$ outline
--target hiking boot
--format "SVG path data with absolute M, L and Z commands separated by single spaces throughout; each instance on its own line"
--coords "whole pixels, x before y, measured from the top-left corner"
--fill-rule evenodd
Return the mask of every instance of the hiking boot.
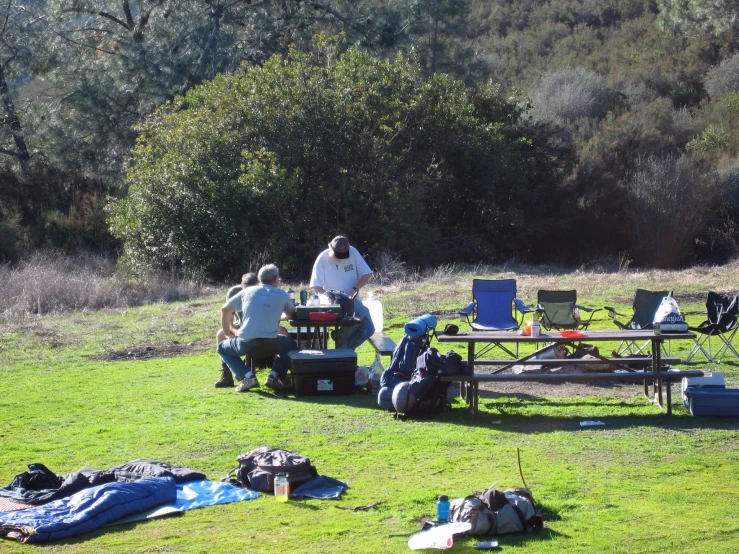
M 227 366 L 222 362 L 221 372 L 221 376 L 218 381 L 215 382 L 214 386 L 217 388 L 233 387 L 234 385 L 233 375 Z
M 235 392 L 245 392 L 251 389 L 259 386 L 259 382 L 255 376 L 250 377 L 245 377 L 239 385 L 235 387 Z
M 276 373 L 272 372 L 268 375 L 265 384 L 274 390 L 281 390 L 285 388 L 285 383 L 280 379 Z

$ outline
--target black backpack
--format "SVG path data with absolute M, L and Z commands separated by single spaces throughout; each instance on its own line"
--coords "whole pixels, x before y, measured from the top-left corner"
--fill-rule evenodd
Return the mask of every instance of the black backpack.
M 396 412 L 395 417 L 399 419 L 415 416 L 427 416 L 443 411 L 447 405 L 446 396 L 451 382 L 442 382 L 438 377 L 445 376 L 464 375 L 470 373 L 467 363 L 462 360 L 461 356 L 452 350 L 443 355 L 435 348 L 429 348 L 416 358 L 416 366 L 408 384 L 394 394 L 394 401 Z M 400 402 L 395 404 L 398 395 Z
M 239 467 L 232 471 L 230 475 L 234 473 L 237 481 L 243 486 L 250 489 L 265 492 L 274 492 L 274 477 L 278 474 L 282 473 L 286 474 L 291 491 L 306 482 L 318 476 L 317 470 L 306 457 L 280 449 L 267 447 L 261 447 L 238 456 Z

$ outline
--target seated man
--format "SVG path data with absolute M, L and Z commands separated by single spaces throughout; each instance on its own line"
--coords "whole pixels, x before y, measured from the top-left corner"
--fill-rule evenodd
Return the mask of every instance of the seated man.
M 331 290 L 342 292 L 354 298 L 355 317 L 360 320 L 360 324 L 355 327 L 348 326 L 340 328 L 335 336 L 336 346 L 354 350 L 374 333 L 375 329 L 368 310 L 362 303 L 359 297 L 359 290 L 371 279 L 372 271 L 356 248 L 350 246 L 348 239 L 344 236 L 337 236 L 328 244 L 329 248 L 320 253 L 315 262 L 312 272 L 310 283 L 311 290 L 319 294 Z
M 275 356 L 274 364 L 265 384 L 278 391 L 283 388 L 290 362 L 287 353 L 298 348 L 292 338 L 279 334 L 279 322 L 283 314 L 291 317 L 295 311 L 295 305 L 286 292 L 278 288 L 280 279 L 278 268 L 271 264 L 262 267 L 258 272 L 259 285 L 246 288 L 228 300 L 221 310 L 222 329 L 226 339 L 218 344 L 217 350 L 218 354 L 230 370 L 236 380 L 241 382 L 236 388 L 236 392 L 243 392 L 260 385 L 252 370 L 247 367 L 241 357 L 256 358 Z M 239 327 L 235 327 L 233 320 L 234 313 L 239 311 L 243 313 Z
M 260 284 L 256 274 L 252 272 L 248 272 L 243 275 L 241 281 L 241 285 L 236 285 L 230 288 L 227 294 L 226 301 L 242 291 L 242 290 Z M 225 362 L 221 361 L 221 378 L 213 385 L 217 388 L 232 387 L 235 385 L 232 374 Z M 219 329 L 217 333 L 217 346 L 227 338 L 222 329 Z M 238 326 L 243 315 L 239 312 L 234 313 L 234 324 Z

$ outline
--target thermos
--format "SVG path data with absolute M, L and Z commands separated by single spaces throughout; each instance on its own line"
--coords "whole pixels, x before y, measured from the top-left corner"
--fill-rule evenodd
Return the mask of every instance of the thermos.
M 305 306 L 307 302 L 308 296 L 308 292 L 305 290 L 301 290 L 300 293 L 300 305 Z
M 439 495 L 437 501 L 437 520 L 440 522 L 445 522 L 449 520 L 450 503 L 447 495 Z

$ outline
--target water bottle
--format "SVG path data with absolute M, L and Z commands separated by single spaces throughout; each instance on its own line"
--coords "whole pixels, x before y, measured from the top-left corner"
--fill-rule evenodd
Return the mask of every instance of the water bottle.
M 450 503 L 447 495 L 439 495 L 437 501 L 437 520 L 440 522 L 448 522 L 449 518 Z
M 373 297 L 373 291 L 369 291 L 367 294 L 367 299 L 363 301 L 370 314 L 370 317 L 375 328 L 375 332 L 382 332 L 384 327 L 383 314 L 382 306 L 381 302 Z
M 533 321 L 531 327 L 531 336 L 534 337 L 539 337 L 540 335 L 540 326 L 539 319 L 538 310 L 534 312 Z
M 290 489 L 289 484 L 287 477 L 285 473 L 280 473 L 275 476 L 274 481 L 274 491 L 277 501 L 282 502 L 286 502 L 288 501 Z
M 308 292 L 305 290 L 301 290 L 300 293 L 300 304 L 304 307 L 307 303 L 308 296 Z
M 320 299 L 318 295 L 319 294 L 313 294 L 310 299 L 308 305 L 311 306 L 319 306 L 320 304 Z

